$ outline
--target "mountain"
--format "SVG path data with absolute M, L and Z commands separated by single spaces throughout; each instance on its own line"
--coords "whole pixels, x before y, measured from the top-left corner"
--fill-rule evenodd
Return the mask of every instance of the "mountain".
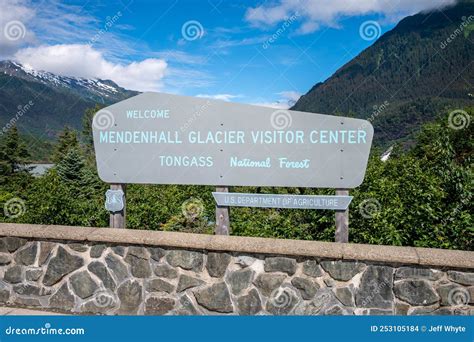
M 13 119 L 19 129 L 28 139 L 41 142 L 54 139 L 59 131 L 66 125 L 80 129 L 82 124 L 81 120 L 85 110 L 99 104 L 106 106 L 138 94 L 138 92 L 124 89 L 110 80 L 90 79 L 61 76 L 48 72 L 33 70 L 13 61 L 0 61 L 0 127 L 4 127 Z
M 443 111 L 461 108 L 474 102 L 474 1 L 464 1 L 452 7 L 427 13 L 420 13 L 403 19 L 390 31 L 381 36 L 376 42 L 338 70 L 324 82 L 315 84 L 308 93 L 302 96 L 292 108 L 296 110 L 330 114 L 354 116 L 372 121 L 375 129 L 375 143 L 382 146 L 390 144 L 394 141 L 410 141 L 422 123 L 433 120 Z

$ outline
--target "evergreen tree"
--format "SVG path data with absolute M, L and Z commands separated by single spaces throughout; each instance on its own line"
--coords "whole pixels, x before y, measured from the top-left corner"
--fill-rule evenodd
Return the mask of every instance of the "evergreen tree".
M 9 176 L 17 172 L 23 171 L 27 171 L 27 168 L 25 168 L 25 164 L 27 163 L 30 156 L 25 143 L 20 137 L 19 133 L 16 127 L 16 125 L 7 131 L 5 138 L 1 141 L 0 158 L 0 176 L 3 177 Z
M 59 175 L 61 179 L 67 182 L 71 182 L 80 185 L 84 179 L 84 175 L 85 161 L 80 149 L 76 147 L 77 148 L 71 148 L 67 153 L 60 161 L 57 165 L 57 170 Z
M 67 126 L 63 130 L 59 135 L 58 140 L 51 158 L 53 162 L 57 164 L 60 163 L 63 158 L 67 155 L 70 150 L 79 148 L 79 144 L 77 131 Z

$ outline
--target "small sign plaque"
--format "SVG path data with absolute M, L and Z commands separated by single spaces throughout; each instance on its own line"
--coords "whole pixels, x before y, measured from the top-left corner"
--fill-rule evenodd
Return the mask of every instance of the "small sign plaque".
M 105 206 L 106 210 L 110 211 L 111 212 L 118 212 L 124 209 L 124 202 L 123 200 L 124 196 L 124 192 L 121 190 L 112 190 L 110 189 L 106 191 L 106 199 Z
M 309 209 L 321 209 L 338 210 L 342 211 L 347 209 L 353 197 L 351 196 L 333 196 L 311 195 L 291 195 L 269 194 L 234 193 L 224 192 L 212 192 L 213 196 L 218 206 L 260 207 L 267 208 Z

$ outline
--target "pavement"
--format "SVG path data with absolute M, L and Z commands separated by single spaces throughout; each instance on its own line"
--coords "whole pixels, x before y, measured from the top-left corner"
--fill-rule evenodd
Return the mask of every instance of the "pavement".
M 65 315 L 59 313 L 48 311 L 21 308 L 7 307 L 0 307 L 0 316 L 11 315 L 26 315 L 30 316 L 43 315 Z

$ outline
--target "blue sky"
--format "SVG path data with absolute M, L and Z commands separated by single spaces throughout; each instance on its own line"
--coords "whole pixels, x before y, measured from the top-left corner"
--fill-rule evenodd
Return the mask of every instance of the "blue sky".
M 339 68 L 373 43 L 378 36 L 391 29 L 404 16 L 450 4 L 454 0 L 344 0 L 320 0 L 231 1 L 215 0 L 191 1 L 177 0 L 155 1 L 124 0 L 116 1 L 44 1 L 0 0 L 1 7 L 5 10 L 0 18 L 3 34 L 0 39 L 1 59 L 14 59 L 30 67 L 71 76 L 111 79 L 129 89 L 161 91 L 171 93 L 218 98 L 226 100 L 286 108 L 318 82 L 324 81 Z

